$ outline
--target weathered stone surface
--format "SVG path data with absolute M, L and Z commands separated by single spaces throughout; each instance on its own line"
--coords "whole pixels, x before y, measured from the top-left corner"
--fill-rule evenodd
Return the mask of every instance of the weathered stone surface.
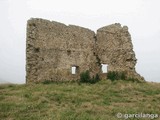
M 108 26 L 104 27 L 103 27 L 97 30 L 97 36 L 96 48 L 98 57 L 101 61 L 100 60 L 101 64 L 108 64 L 108 71 L 122 71 L 127 72 L 128 76 L 128 77 L 132 77 L 136 78 L 140 80 L 143 80 L 143 77 L 136 73 L 135 68 L 135 67 L 137 60 L 135 56 L 135 52 L 133 51 L 133 47 L 130 33 L 128 32 L 128 28 L 127 26 L 123 26 L 123 28 L 120 23 L 116 23 Z
M 139 79 L 143 79 L 136 73 L 135 69 L 136 59 L 131 40 L 131 37 L 126 26 L 123 27 L 119 24 L 115 24 L 98 29 L 97 35 L 92 31 L 88 29 L 81 27 L 73 25 L 66 26 L 65 24 L 60 23 L 52 21 L 52 22 L 47 20 L 41 19 L 35 19 L 37 18 L 28 20 L 27 26 L 26 61 L 26 79 L 27 83 L 45 81 L 45 80 L 58 81 L 71 80 L 75 80 L 79 79 L 80 73 L 89 70 L 92 76 L 98 73 L 102 76 L 100 63 L 101 64 L 103 63 L 108 64 L 108 71 L 127 71 L 130 76 L 136 77 Z M 71 74 L 71 70 L 74 65 L 77 69 L 76 70 L 76 74 Z
M 46 20 L 40 19 L 32 19 L 28 21 L 27 30 L 27 82 L 37 82 L 47 80 L 59 81 L 64 80 L 75 80 L 79 78 L 79 74 L 84 71 L 87 70 L 91 69 L 92 64 L 94 64 L 96 59 L 95 58 L 93 54 L 95 33 L 92 31 L 88 29 L 72 25 L 67 26 L 63 24 L 55 22 L 51 22 Z M 72 66 L 76 66 L 78 71 L 77 70 L 77 74 L 73 75 L 71 74 L 71 70 Z

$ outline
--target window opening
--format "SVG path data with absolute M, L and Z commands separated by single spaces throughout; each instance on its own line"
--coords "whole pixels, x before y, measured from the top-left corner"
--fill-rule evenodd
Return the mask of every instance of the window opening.
M 72 66 L 71 71 L 72 74 L 76 74 L 76 66 Z
M 101 67 L 102 73 L 107 73 L 108 71 L 108 65 L 106 64 L 100 64 L 103 66 Z

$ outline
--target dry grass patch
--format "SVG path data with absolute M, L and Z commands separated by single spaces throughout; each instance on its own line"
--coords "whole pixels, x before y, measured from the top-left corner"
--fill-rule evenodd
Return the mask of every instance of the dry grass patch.
M 141 83 L 122 81 L 121 80 L 112 82 L 108 80 L 103 80 L 95 84 L 79 84 L 75 82 L 69 83 L 65 82 L 65 83 L 37 84 L 21 85 L 0 85 L 0 118 L 6 120 L 12 119 L 21 120 L 41 120 L 39 119 L 47 120 L 51 119 L 60 120 L 86 120 L 84 119 L 91 120 L 104 120 L 108 119 L 113 120 L 117 120 L 116 114 L 120 112 L 123 113 L 139 113 L 139 112 L 160 114 L 160 84 L 152 83 Z

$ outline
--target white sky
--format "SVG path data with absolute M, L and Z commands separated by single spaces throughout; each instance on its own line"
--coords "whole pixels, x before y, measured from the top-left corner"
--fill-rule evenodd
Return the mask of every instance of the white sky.
M 144 76 L 147 81 L 151 81 L 160 82 L 160 25 L 160 13 L 159 15 L 160 7 L 160 0 L 0 0 L 0 16 L 1 14 L 0 23 L 0 81 L 6 81 L 14 83 L 25 83 L 25 56 L 26 34 L 26 26 L 27 20 L 33 17 L 43 18 L 60 22 L 67 24 L 73 24 L 89 28 L 95 31 L 99 28 L 113 23 L 120 23 L 123 25 L 127 25 L 132 36 L 132 39 L 138 62 L 136 66 L 137 72 Z

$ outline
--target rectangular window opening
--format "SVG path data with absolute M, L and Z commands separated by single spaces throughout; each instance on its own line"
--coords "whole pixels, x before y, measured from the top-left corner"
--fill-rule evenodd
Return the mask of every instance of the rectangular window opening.
M 108 65 L 106 64 L 101 64 L 101 67 L 102 73 L 107 73 L 108 71 Z
M 78 70 L 78 66 L 72 66 L 71 71 L 72 74 L 76 74 Z

